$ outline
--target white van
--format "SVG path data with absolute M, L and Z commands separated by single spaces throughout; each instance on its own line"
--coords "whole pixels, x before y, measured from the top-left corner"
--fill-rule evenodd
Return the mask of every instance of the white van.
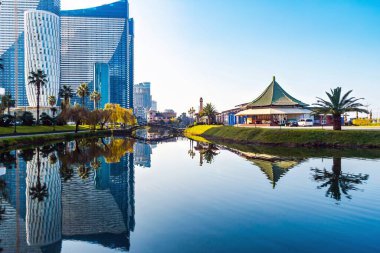
M 313 119 L 309 118 L 307 119 L 300 119 L 298 122 L 298 126 L 302 126 L 300 127 L 304 126 L 302 127 L 313 126 L 314 124 L 314 123 Z

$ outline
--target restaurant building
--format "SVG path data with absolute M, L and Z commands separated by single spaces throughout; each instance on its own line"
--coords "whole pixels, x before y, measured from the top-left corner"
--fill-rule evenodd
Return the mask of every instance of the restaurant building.
M 282 125 L 290 121 L 297 121 L 304 118 L 311 118 L 312 111 L 308 108 L 309 105 L 300 101 L 289 94 L 277 83 L 274 76 L 271 83 L 260 96 L 251 102 L 242 106 L 240 111 L 234 116 L 236 117 L 235 122 L 240 125 L 249 125 L 272 126 Z

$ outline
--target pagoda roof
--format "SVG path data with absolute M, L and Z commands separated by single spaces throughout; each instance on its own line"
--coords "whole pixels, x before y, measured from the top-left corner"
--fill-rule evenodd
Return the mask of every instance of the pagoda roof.
M 296 99 L 290 95 L 276 82 L 275 77 L 273 77 L 273 81 L 271 83 L 259 97 L 250 103 L 247 104 L 247 107 L 254 107 L 277 106 L 298 106 L 305 107 L 309 105 L 301 101 Z

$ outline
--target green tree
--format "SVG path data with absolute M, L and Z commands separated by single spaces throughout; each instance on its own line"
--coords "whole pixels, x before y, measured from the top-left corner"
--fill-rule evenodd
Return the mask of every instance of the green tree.
M 33 125 L 35 120 L 33 114 L 31 112 L 27 111 L 25 111 L 19 118 L 24 126 L 31 126 Z
M 336 89 L 331 89 L 331 92 L 325 92 L 329 100 L 325 100 L 321 98 L 317 97 L 317 103 L 313 104 L 318 107 L 313 110 L 319 114 L 332 114 L 333 118 L 333 130 L 341 130 L 342 123 L 341 122 L 341 117 L 344 113 L 349 112 L 359 112 L 368 113 L 368 111 L 362 108 L 363 104 L 359 103 L 359 101 L 364 99 L 362 98 L 349 97 L 352 92 L 352 90 L 346 93 L 342 97 L 342 91 L 341 87 L 334 88 Z
M 101 94 L 99 92 L 95 91 L 93 91 L 90 96 L 91 101 L 94 101 L 94 110 L 98 109 L 98 103 L 101 99 Z
M 88 84 L 86 83 L 82 83 L 77 89 L 77 96 L 82 99 L 82 107 L 86 106 L 85 105 L 85 98 L 90 95 L 89 88 L 88 89 Z
M 81 107 L 78 105 L 68 109 L 63 112 L 62 113 L 65 120 L 71 121 L 75 122 L 76 126 L 75 130 L 76 134 L 78 132 L 80 123 L 86 121 L 88 117 L 89 112 L 87 108 Z
M 49 96 L 48 98 L 48 102 L 51 108 L 52 113 L 53 115 L 53 119 L 55 116 L 56 110 L 55 106 L 57 102 L 57 100 L 55 96 Z
M 74 93 L 70 86 L 66 85 L 63 85 L 61 89 L 60 87 L 59 93 L 59 97 L 64 100 L 61 102 L 61 106 L 62 110 L 68 108 L 68 107 L 70 103 L 70 99 L 73 98 L 74 94 Z
M 39 125 L 40 115 L 39 111 L 40 109 L 40 100 L 41 88 L 47 84 L 48 80 L 46 79 L 47 75 L 41 70 L 37 70 L 37 72 L 32 71 L 29 76 L 28 79 L 28 83 L 29 85 L 33 85 L 36 89 L 37 103 L 37 125 Z
M 203 115 L 208 117 L 208 123 L 210 124 L 214 123 L 214 122 L 216 115 L 217 112 L 215 106 L 210 103 L 207 103 L 205 107 L 203 109 Z
M 6 109 L 7 109 L 7 114 L 10 115 L 10 108 L 15 106 L 15 102 L 12 98 L 11 94 L 7 94 L 3 96 L 2 95 L 1 102 L 1 108 L 0 110 L 3 111 Z

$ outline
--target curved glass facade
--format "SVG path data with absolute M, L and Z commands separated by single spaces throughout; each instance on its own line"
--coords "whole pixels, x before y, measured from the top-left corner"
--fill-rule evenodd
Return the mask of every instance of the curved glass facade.
M 77 10 L 65 11 L 61 11 L 61 84 L 70 85 L 74 90 L 83 82 L 88 83 L 91 91 L 97 86 L 94 82 L 94 66 L 97 64 L 107 64 L 109 69 L 109 101 L 103 101 L 103 103 L 117 103 L 124 107 L 129 108 L 133 108 L 133 65 L 133 51 L 131 51 L 131 45 L 133 42 L 133 36 L 131 37 L 129 14 L 127 1 L 122 0 L 114 3 L 93 8 Z M 93 105 L 87 97 L 87 106 L 92 109 Z M 73 100 L 79 103 L 79 98 Z
M 25 74 L 26 78 L 32 71 L 42 70 L 47 76 L 46 78 L 48 81 L 45 85 L 41 87 L 40 101 L 40 105 L 44 107 L 49 107 L 48 98 L 50 96 L 58 97 L 60 85 L 60 21 L 58 16 L 50 12 L 35 10 L 25 12 Z M 28 80 L 25 82 L 29 106 L 33 107 L 37 107 L 37 99 L 34 85 L 28 85 Z
M 59 14 L 60 4 L 60 0 L 20 0 L 16 1 L 12 0 L 2 0 L 0 7 L 0 56 L 3 60 L 4 70 L 0 72 L 0 87 L 5 88 L 6 92 L 11 94 L 13 98 L 17 98 L 16 102 L 18 106 L 28 106 L 25 83 L 25 73 L 24 30 L 24 12 L 30 10 L 43 10 Z
M 0 7 L 0 57 L 3 61 L 5 67 L 4 71 L 0 71 L 0 87 L 5 88 L 6 92 L 17 98 L 17 106 L 35 106 L 31 96 L 32 91 L 27 92 L 26 77 L 32 69 L 32 65 L 49 72 L 53 81 L 52 87 L 56 87 L 56 77 L 60 75 L 60 85 L 69 85 L 75 90 L 81 82 L 89 83 L 90 91 L 94 90 L 94 64 L 107 64 L 109 68 L 109 100 L 104 102 L 116 103 L 127 108 L 133 108 L 133 70 L 134 38 L 133 19 L 129 19 L 129 6 L 127 0 L 121 0 L 114 3 L 87 9 L 64 11 L 60 11 L 60 0 L 2 0 Z M 39 58 L 36 62 L 36 55 L 29 49 L 35 47 L 29 36 L 25 37 L 24 23 L 24 11 L 39 10 L 46 11 L 59 16 L 61 29 L 59 41 L 46 41 L 41 45 L 46 47 L 44 52 L 43 59 L 50 57 L 53 44 L 60 46 L 60 67 L 58 73 L 51 73 L 59 56 L 51 58 L 54 66 L 41 62 Z M 49 27 L 50 23 L 45 22 L 46 26 L 46 36 L 59 31 L 59 27 Z M 48 96 L 56 94 L 55 90 L 46 91 Z M 92 109 L 93 104 L 87 101 L 87 105 Z M 25 26 L 33 29 L 28 21 Z M 75 98 L 73 102 L 79 102 L 79 98 Z M 43 105 L 44 98 L 40 98 Z M 26 45 L 29 51 L 25 52 Z

